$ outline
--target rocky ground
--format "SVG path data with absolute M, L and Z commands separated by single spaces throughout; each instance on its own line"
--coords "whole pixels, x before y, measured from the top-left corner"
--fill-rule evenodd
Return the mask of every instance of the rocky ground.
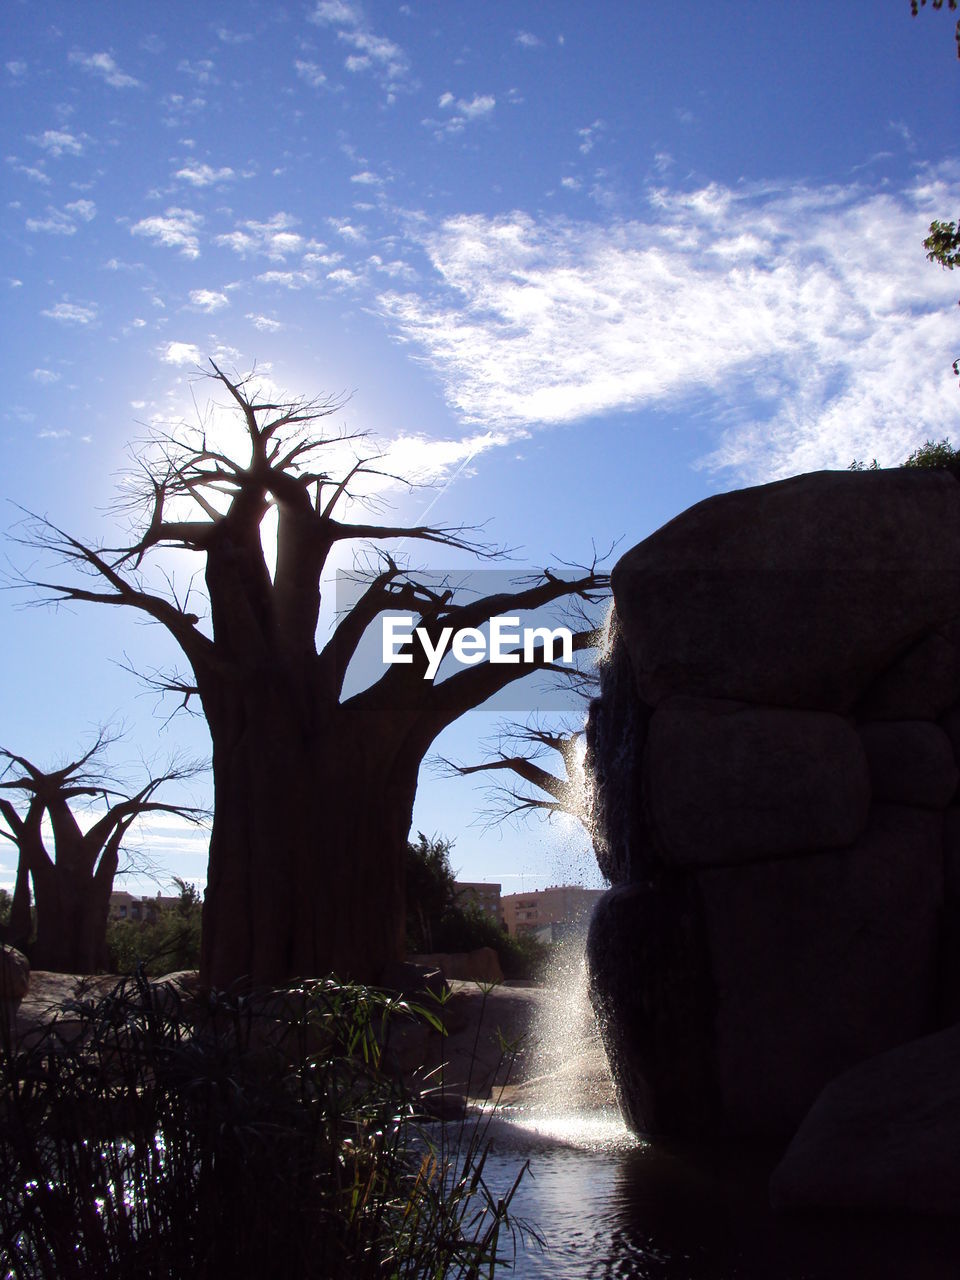
M 512 1104 L 537 1102 L 548 1096 L 577 1105 L 606 1106 L 614 1101 L 605 1057 L 590 1017 L 580 1010 L 571 1018 L 566 997 L 550 987 L 505 983 L 490 988 L 472 981 L 450 980 L 448 999 L 432 1006 L 448 1030 L 444 1037 L 419 1025 L 397 1026 L 387 1047 L 397 1066 L 427 1092 L 443 1093 L 446 1109 L 456 1110 L 465 1098 L 496 1098 Z M 109 974 L 86 977 L 32 971 L 28 989 L 16 1013 L 16 1036 L 34 1034 L 77 998 L 98 998 L 112 991 L 120 979 Z M 560 1034 L 560 1023 L 569 1023 L 568 1034 Z

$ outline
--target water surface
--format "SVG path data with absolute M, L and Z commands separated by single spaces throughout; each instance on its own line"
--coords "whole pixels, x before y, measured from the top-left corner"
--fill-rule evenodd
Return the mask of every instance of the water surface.
M 766 1183 L 776 1153 L 759 1150 L 740 1152 L 636 1141 L 612 1112 L 541 1115 L 533 1108 L 508 1111 L 494 1120 L 488 1132 L 493 1146 L 484 1172 L 489 1186 L 506 1187 L 525 1158 L 531 1163 L 512 1205 L 514 1216 L 534 1223 L 546 1241 L 543 1252 L 531 1241 L 519 1249 L 512 1274 L 526 1280 L 542 1277 L 552 1280 L 879 1280 L 958 1280 L 960 1276 L 960 1222 L 888 1215 L 774 1214 L 767 1206 Z

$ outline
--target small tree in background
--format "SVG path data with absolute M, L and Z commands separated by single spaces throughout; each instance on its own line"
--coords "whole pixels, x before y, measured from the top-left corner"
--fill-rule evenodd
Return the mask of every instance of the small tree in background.
M 406 931 L 408 951 L 415 953 L 431 952 L 435 949 L 433 935 L 444 914 L 455 905 L 457 896 L 455 875 L 449 857 L 453 842 L 437 837 L 429 839 L 420 831 L 417 842 L 408 842 L 406 861 L 406 904 L 407 920 Z
M 551 728 L 538 718 L 522 724 L 507 721 L 501 725 L 495 743 L 489 746 L 489 759 L 465 766 L 441 757 L 439 765 L 447 773 L 460 776 L 509 773 L 512 780 L 496 784 L 489 789 L 488 819 L 492 826 L 519 816 L 534 813 L 547 818 L 562 815 L 573 817 L 589 831 L 584 764 L 584 729 L 567 723 Z M 557 772 L 543 765 L 544 758 L 556 765 Z
M 160 788 L 195 776 L 198 766 L 174 763 L 160 774 L 148 776 L 146 782 L 131 795 L 116 774 L 107 773 L 102 756 L 114 739 L 103 729 L 87 753 L 58 769 L 45 770 L 6 749 L 0 749 L 0 761 L 6 760 L 0 790 L 22 795 L 27 806 L 23 813 L 5 796 L 0 798 L 1 834 L 18 849 L 17 875 L 6 936 L 13 945 L 28 948 L 33 967 L 58 972 L 86 974 L 103 969 L 107 964 L 106 937 L 110 896 L 128 831 L 138 818 L 152 812 L 175 813 L 193 822 L 202 822 L 204 811 L 155 799 Z M 86 809 L 105 810 L 83 829 L 73 803 L 79 800 Z M 31 944 L 31 885 L 36 914 L 36 940 Z M 53 836 L 53 857 L 47 850 L 44 831 L 45 820 Z

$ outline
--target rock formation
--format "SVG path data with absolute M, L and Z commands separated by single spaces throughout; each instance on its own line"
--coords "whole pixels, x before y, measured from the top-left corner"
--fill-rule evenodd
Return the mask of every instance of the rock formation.
M 944 1027 L 960 1017 L 960 560 L 960 482 L 948 472 L 909 469 L 873 472 L 822 472 L 713 497 L 691 508 L 626 554 L 614 569 L 611 638 L 587 729 L 598 861 L 614 886 L 597 906 L 587 945 L 593 990 L 625 1117 L 639 1131 L 789 1137 L 826 1084 L 854 1065 Z

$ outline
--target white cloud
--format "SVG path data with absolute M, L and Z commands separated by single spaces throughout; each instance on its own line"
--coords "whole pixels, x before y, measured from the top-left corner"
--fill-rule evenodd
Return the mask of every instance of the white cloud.
M 18 79 L 26 75 L 27 71 L 27 63 L 21 60 L 12 60 L 5 63 L 6 69 L 11 76 Z
M 155 215 L 141 220 L 131 228 L 131 234 L 142 236 L 154 240 L 165 247 L 178 248 L 185 257 L 192 258 L 199 258 L 199 244 L 197 232 L 203 221 L 202 216 L 189 209 L 173 207 L 167 209 L 163 215 Z
M 328 218 L 327 221 L 339 236 L 351 243 L 363 243 L 366 237 L 363 229 L 355 226 L 347 219 Z
M 218 80 L 214 74 L 215 65 L 210 59 L 201 59 L 194 61 L 183 59 L 178 63 L 177 70 L 192 77 L 200 84 L 217 84 Z
M 261 314 L 251 313 L 247 313 L 246 317 L 258 330 L 266 332 L 276 332 L 283 328 L 282 323 Z
M 68 438 L 71 434 L 70 429 L 61 429 L 57 430 L 51 429 L 44 429 L 37 433 L 37 439 L 49 439 L 58 440 Z
M 456 103 L 458 108 L 468 120 L 474 120 L 490 114 L 495 109 L 496 99 L 491 95 L 482 95 L 476 94 L 469 101 L 461 99 Z
M 404 50 L 393 41 L 374 32 L 367 23 L 359 6 L 340 0 L 319 0 L 308 19 L 318 25 L 327 25 L 337 28 L 337 38 L 356 51 L 345 58 L 345 68 L 353 74 L 373 70 L 388 92 L 388 101 L 393 101 L 395 93 L 405 81 L 410 71 L 409 60 Z
M 9 155 L 5 157 L 6 161 L 16 172 L 21 173 L 31 181 L 47 186 L 50 186 L 50 178 L 42 169 L 27 165 L 21 162 L 17 156 L 13 155 Z
M 85 222 L 91 222 L 96 215 L 96 206 L 94 202 L 86 199 L 82 199 L 69 203 L 65 207 L 69 213 Z
M 59 381 L 61 376 L 59 373 L 43 368 L 35 368 L 31 375 L 32 379 L 37 382 L 43 384 L 50 384 Z
M 438 98 L 438 107 L 442 110 L 455 112 L 445 120 L 426 119 L 421 123 L 433 129 L 438 139 L 462 133 L 467 124 L 489 117 L 495 109 L 496 99 L 491 95 L 476 94 L 470 99 L 456 98 L 452 92 L 446 91 Z
M 327 77 L 320 67 L 312 62 L 297 59 L 294 64 L 298 76 L 314 88 L 320 88 L 326 83 Z
M 216 170 L 206 163 L 201 164 L 190 164 L 176 172 L 175 177 L 188 182 L 195 187 L 204 187 L 231 180 L 236 176 L 234 170 L 229 167 L 222 167 Z
M 231 45 L 238 45 L 249 42 L 253 39 L 252 33 L 242 32 L 244 33 L 233 32 L 226 28 L 222 27 L 217 29 L 217 35 L 221 42 Z
M 180 366 L 185 365 L 200 365 L 203 360 L 203 354 L 196 345 L 171 340 L 161 352 L 161 359 L 166 363 Z
M 229 300 L 224 293 L 205 289 L 198 289 L 190 291 L 190 304 L 197 309 L 209 313 L 219 310 L 229 305 Z
M 70 53 L 69 58 L 70 62 L 80 66 L 86 72 L 97 75 L 112 87 L 119 88 L 141 87 L 141 82 L 134 77 L 121 71 L 110 54 L 103 52 L 86 55 L 75 51 Z
M 94 322 L 97 317 L 97 309 L 93 304 L 86 306 L 64 302 L 59 302 L 52 307 L 41 312 L 43 316 L 53 319 L 61 323 L 86 326 Z
M 310 21 L 316 24 L 357 25 L 361 22 L 361 16 L 358 8 L 342 0 L 320 0 L 309 17 Z
M 382 185 L 383 180 L 369 170 L 365 170 L 351 175 L 350 182 L 361 185 L 378 186 Z
M 46 130 L 43 134 L 30 139 L 57 159 L 64 154 L 78 156 L 84 153 L 84 139 L 82 134 L 79 138 L 65 130 Z
M 597 135 L 605 130 L 606 126 L 603 120 L 597 119 L 590 125 L 577 130 L 577 135 L 580 139 L 579 150 L 582 154 L 587 155 L 592 151 L 596 143 Z
M 46 216 L 42 218 L 28 218 L 25 224 L 28 231 L 33 232 L 43 232 L 48 234 L 73 235 L 76 231 L 76 225 L 73 219 L 64 212 L 48 206 L 46 212 Z
M 542 46 L 542 41 L 535 35 L 526 31 L 520 30 L 515 37 L 515 43 L 524 48 L 536 48 Z
M 273 260 L 283 261 L 286 256 L 302 251 L 305 246 L 304 237 L 291 230 L 297 220 L 283 212 L 279 212 L 265 222 L 251 220 L 243 223 L 232 233 L 221 235 L 216 238 L 216 244 L 229 248 L 243 256 L 250 254 L 262 254 Z
M 957 392 L 948 372 L 954 348 L 955 283 L 925 263 L 918 242 L 931 218 L 955 201 L 955 170 L 896 194 L 853 187 L 734 190 L 713 184 L 696 191 L 656 191 L 648 219 L 601 224 L 527 216 L 452 218 L 422 236 L 438 282 L 432 295 L 386 292 L 379 301 L 402 338 L 418 346 L 442 379 L 448 401 L 466 421 L 506 431 L 585 419 L 616 411 L 662 407 L 698 399 L 724 427 L 708 465 L 735 468 L 746 477 L 768 478 L 820 466 L 846 466 L 855 455 L 895 462 L 925 433 L 940 436 Z

